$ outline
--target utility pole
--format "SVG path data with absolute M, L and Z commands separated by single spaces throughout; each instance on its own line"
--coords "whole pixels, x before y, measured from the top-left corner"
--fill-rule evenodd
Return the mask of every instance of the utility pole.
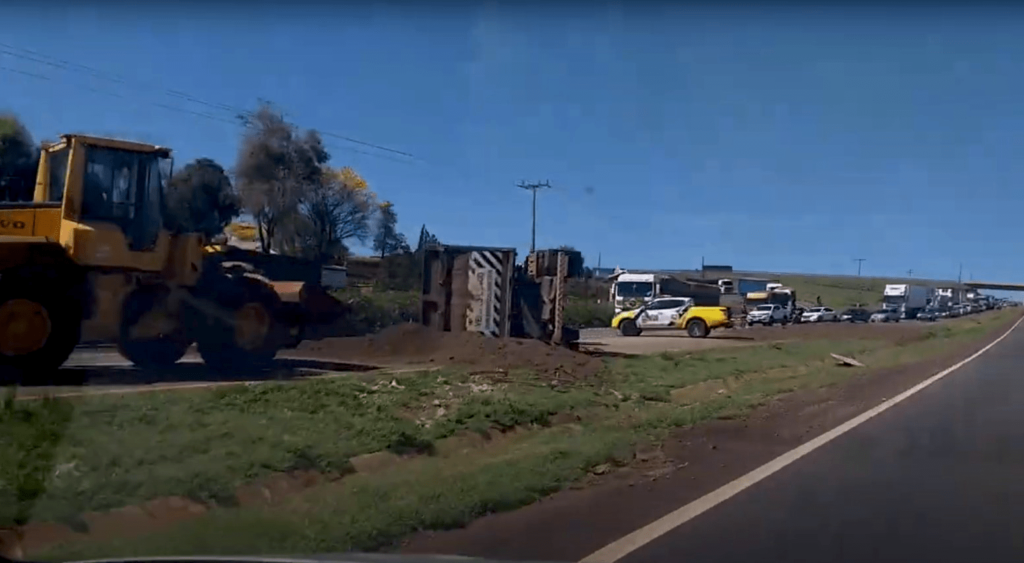
M 854 258 L 856 259 L 852 259 L 858 263 L 858 267 L 857 274 L 859 276 L 861 276 L 861 269 L 862 263 L 867 259 L 863 258 Z
M 518 187 L 532 192 L 532 216 L 531 239 L 531 245 L 530 249 L 531 253 L 535 251 L 536 227 L 536 215 L 537 191 L 542 188 L 549 188 L 551 187 L 548 182 L 527 184 L 521 181 L 517 186 Z
M 908 278 L 912 277 L 913 271 L 912 269 L 908 269 L 907 273 L 908 277 Z
M 959 267 L 958 280 L 958 284 L 962 283 L 962 263 L 960 263 Z

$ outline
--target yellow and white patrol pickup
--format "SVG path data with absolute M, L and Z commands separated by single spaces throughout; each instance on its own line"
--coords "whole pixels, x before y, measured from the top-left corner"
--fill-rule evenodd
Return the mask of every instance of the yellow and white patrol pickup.
M 708 336 L 712 330 L 733 327 L 727 307 L 714 306 L 694 306 L 691 298 L 659 298 L 651 301 L 638 308 L 619 313 L 612 319 L 611 328 L 616 329 L 624 336 L 639 336 L 644 330 L 655 329 L 684 329 L 690 337 L 701 338 Z

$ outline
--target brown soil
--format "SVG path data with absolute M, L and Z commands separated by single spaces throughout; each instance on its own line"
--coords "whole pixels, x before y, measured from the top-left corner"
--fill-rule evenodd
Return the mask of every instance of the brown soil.
M 529 339 L 497 339 L 470 332 L 453 333 L 433 331 L 418 324 L 409 323 L 390 327 L 375 335 L 364 337 L 331 338 L 303 343 L 297 350 L 303 357 L 396 365 L 421 364 L 465 366 L 479 370 L 504 370 L 527 369 L 572 379 L 587 378 L 594 375 L 603 365 L 601 360 L 564 348 Z
M 405 553 L 430 553 L 525 561 L 577 561 L 606 544 L 714 490 L 916 384 L 940 370 L 976 352 L 1014 325 L 1015 317 L 977 341 L 952 348 L 939 356 L 894 368 L 870 370 L 840 386 L 792 393 L 778 398 L 743 419 L 717 420 L 675 432 L 653 455 L 637 455 L 637 462 L 625 469 L 591 479 L 588 487 L 560 492 L 522 509 L 486 516 L 461 529 L 439 532 L 423 532 L 412 537 L 399 550 Z M 868 327 L 865 332 L 896 331 L 924 323 L 903 323 Z M 852 330 L 866 327 L 848 325 L 833 330 Z M 810 326 L 810 330 L 828 332 L 824 325 Z

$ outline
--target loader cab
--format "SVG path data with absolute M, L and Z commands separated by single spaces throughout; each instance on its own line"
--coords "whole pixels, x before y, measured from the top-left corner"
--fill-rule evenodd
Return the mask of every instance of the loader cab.
M 91 145 L 85 145 L 85 172 L 82 184 L 82 198 L 80 220 L 84 223 L 103 222 L 116 225 L 124 235 L 129 250 L 135 252 L 151 250 L 155 247 L 162 228 L 163 195 L 167 177 L 162 170 L 170 170 L 170 158 L 164 158 L 157 154 L 136 152 L 122 149 Z
M 129 267 L 145 270 L 159 270 L 163 262 L 161 255 L 166 253 L 167 235 L 163 227 L 164 193 L 172 171 L 172 162 L 170 149 L 147 144 L 79 135 L 65 135 L 59 142 L 44 148 L 40 161 L 34 200 L 40 206 L 59 206 L 61 210 L 55 238 L 71 250 L 76 260 L 87 265 Z

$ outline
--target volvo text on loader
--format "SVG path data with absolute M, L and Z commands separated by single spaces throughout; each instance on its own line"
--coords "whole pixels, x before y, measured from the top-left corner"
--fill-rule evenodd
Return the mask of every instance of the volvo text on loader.
M 193 343 L 207 365 L 218 371 L 267 368 L 280 348 L 294 346 L 302 337 L 303 311 L 285 304 L 266 279 L 244 268 L 229 267 L 216 253 L 205 251 L 203 235 L 170 233 L 163 225 L 163 195 L 172 170 L 171 150 L 153 145 L 80 135 L 65 135 L 56 143 L 42 148 L 33 202 L 0 204 L 0 376 L 28 379 L 46 376 L 63 364 L 80 341 L 115 341 L 121 354 L 139 366 L 160 366 L 175 363 Z

